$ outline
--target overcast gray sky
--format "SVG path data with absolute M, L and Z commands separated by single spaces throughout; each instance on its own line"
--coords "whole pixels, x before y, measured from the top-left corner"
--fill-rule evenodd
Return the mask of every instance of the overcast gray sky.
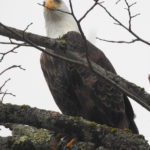
M 130 40 L 133 38 L 130 34 L 120 27 L 115 25 L 114 24 L 113 20 L 109 18 L 107 14 L 101 9 L 98 6 L 93 12 L 89 14 L 82 24 L 83 29 L 87 38 L 91 41 L 102 50 L 110 60 L 114 66 L 119 75 L 130 81 L 135 83 L 140 86 L 143 87 L 150 93 L 150 84 L 148 81 L 148 74 L 150 74 L 150 47 L 141 42 L 129 45 L 125 44 L 112 44 L 103 42 L 96 40 L 96 37 L 106 38 L 112 40 Z M 60 111 L 57 107 L 52 98 L 41 71 L 39 60 L 40 56 L 40 52 L 33 48 L 23 48 L 18 49 L 18 54 L 11 54 L 5 57 L 4 61 L 0 65 L 0 71 L 9 66 L 14 64 L 18 65 L 22 65 L 27 70 L 23 71 L 18 69 L 11 70 L 4 74 L 6 75 L 0 77 L 0 84 L 5 80 L 11 77 L 11 81 L 7 84 L 6 88 L 17 96 L 15 97 L 7 96 L 4 101 L 5 103 L 22 104 L 27 104 L 31 106 L 49 110 Z M 43 8 L 37 4 L 44 2 L 41 0 L 0 0 L 0 21 L 6 25 L 21 29 L 25 29 L 27 25 L 33 22 L 28 31 L 41 35 L 45 35 L 45 30 L 43 14 Z M 149 18 L 150 10 L 149 8 L 150 4 L 150 0 L 138 0 L 137 6 L 136 4 L 132 9 L 133 14 L 140 13 L 141 15 L 133 19 L 133 30 L 140 36 L 146 40 L 150 40 L 150 23 Z M 132 100 L 131 100 L 136 116 L 136 122 L 140 132 L 142 134 L 150 141 L 150 113 L 137 104 Z M 106 0 L 105 4 L 110 11 L 126 25 L 127 25 L 128 18 L 126 10 L 124 8 L 123 0 L 118 5 L 114 5 L 117 0 L 112 0 L 111 1 Z M 76 15 L 79 17 L 89 8 L 92 3 L 92 0 L 72 0 Z M 8 50 L 12 47 L 8 46 L 0 45 L 0 50 Z M 0 36 L 0 41 L 3 41 L 7 39 Z M 1 136 L 3 131 L 0 131 Z M 129 1 L 133 3 L 133 0 Z

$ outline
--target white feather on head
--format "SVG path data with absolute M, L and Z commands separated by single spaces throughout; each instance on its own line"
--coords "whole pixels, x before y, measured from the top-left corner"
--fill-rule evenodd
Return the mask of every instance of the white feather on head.
M 79 30 L 77 24 L 72 15 L 65 13 L 63 13 L 66 12 L 69 12 L 69 10 L 64 2 L 65 1 L 59 0 L 47 0 L 45 1 L 50 1 L 55 4 L 59 6 L 58 7 L 57 9 L 50 9 L 46 8 L 44 8 L 44 12 L 45 24 L 47 36 L 51 38 L 59 38 L 63 36 L 65 34 L 70 31 L 74 31 L 79 32 Z M 56 10 L 59 9 L 57 10 L 65 11 L 61 12 Z M 59 3 L 56 2 L 59 1 Z

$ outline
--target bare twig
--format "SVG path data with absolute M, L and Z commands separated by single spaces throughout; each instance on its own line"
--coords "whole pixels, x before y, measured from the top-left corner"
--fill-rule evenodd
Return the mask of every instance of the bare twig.
M 4 98 L 7 94 L 7 90 L 6 90 L 3 95 L 0 101 L 2 104 L 4 99 Z
M 30 46 L 27 44 L 23 43 L 11 42 L 0 42 L 0 44 L 7 45 L 13 45 L 26 46 Z M 15 53 L 17 53 L 16 51 Z
M 131 9 L 130 5 L 129 5 L 127 0 L 124 0 L 127 6 L 126 10 L 128 11 L 129 20 L 128 23 L 129 26 L 128 29 L 131 30 L 131 20 L 132 22 L 131 12 L 130 7 Z
M 10 38 L 9 37 L 9 42 L 0 42 L 0 44 L 9 45 L 15 45 L 24 46 L 28 46 L 30 45 L 24 42 L 20 43 L 21 42 L 15 42 Z M 16 51 L 15 53 L 17 53 Z
M 15 50 L 19 48 L 20 46 L 21 45 L 17 45 L 10 50 L 6 52 L 0 53 L 0 55 L 2 55 L 0 59 L 0 62 L 2 62 L 2 61 L 7 54 L 12 53 L 17 53 Z
M 131 4 L 128 6 L 131 7 L 137 4 L 137 2 L 135 2 Z M 127 1 L 128 0 L 126 0 L 126 1 Z
M 9 54 L 10 53 L 16 53 L 18 52 L 14 51 L 22 46 L 29 46 L 29 44 L 26 44 L 24 41 L 23 43 L 15 42 L 12 41 L 10 37 L 9 39 L 9 42 L 0 42 L 0 44 L 5 44 L 9 45 L 7 44 L 15 45 L 12 49 L 6 52 L 1 52 L 0 55 L 1 55 L 0 62 L 2 62 L 5 56 Z M 28 26 L 32 25 L 32 23 L 30 24 L 25 28 L 24 32 L 26 32 L 26 30 L 30 27 Z M 24 37 L 24 34 L 23 35 Z
M 122 27 L 126 30 L 133 36 L 135 37 L 136 41 L 140 41 L 150 46 L 150 42 L 145 40 L 139 36 L 131 29 L 131 25 L 129 23 L 129 27 L 127 27 L 120 21 L 114 16 L 113 16 L 107 8 L 100 3 L 98 5 L 103 9 L 104 9 L 105 12 L 114 20 L 116 25 L 118 25 Z M 129 5 L 129 7 L 133 6 L 134 2 L 133 4 Z M 135 16 L 139 15 L 140 14 L 136 14 Z M 131 16 L 132 19 L 134 16 Z
M 67 12 L 59 9 L 55 9 L 55 11 L 61 12 L 64 13 L 71 15 L 73 15 L 69 12 Z M 50 10 L 51 11 L 53 11 L 53 9 L 51 9 L 47 7 L 43 4 L 37 3 L 37 4 Z
M 4 88 L 8 81 L 10 81 L 10 78 L 8 79 L 1 85 L 0 90 L 0 95 L 2 95 L 1 100 L 0 98 L 0 103 L 2 103 L 4 99 L 5 96 L 7 95 L 16 96 L 12 93 L 7 92 L 7 91 L 6 89 L 4 93 L 3 91 L 3 87 Z M 0 76 L 9 70 L 13 69 L 14 68 L 18 68 L 24 70 L 26 70 L 20 66 L 22 65 L 16 66 L 18 65 L 13 65 L 5 69 L 1 72 L 0 71 Z
M 90 12 L 93 10 L 98 3 L 98 0 L 96 1 L 95 2 L 85 13 L 78 21 L 80 23 L 89 13 Z M 102 3 L 100 4 L 104 3 L 104 1 L 99 3 Z
M 27 26 L 24 31 L 25 33 L 33 23 L 32 22 L 28 25 Z
M 117 4 L 122 0 L 119 0 L 115 3 Z
M 84 41 L 84 43 L 85 47 L 84 45 L 86 55 L 87 61 L 89 65 L 89 67 L 92 71 L 93 70 L 89 57 L 88 51 L 87 40 L 85 35 L 80 24 L 80 23 L 88 14 L 90 12 L 96 7 L 94 6 L 98 6 L 96 5 L 100 3 L 98 3 L 99 1 L 100 0 L 95 0 L 94 4 L 90 7 L 84 15 L 78 20 L 77 19 L 74 13 L 73 6 L 72 5 L 72 1 L 70 0 L 69 1 L 71 12 L 71 13 L 73 17 L 76 22 L 81 35 Z
M 105 42 L 114 43 L 120 43 L 131 44 L 136 42 L 140 40 L 137 39 L 134 39 L 130 41 L 116 41 L 104 39 L 97 37 L 95 38 L 97 39 Z
M 16 46 L 14 47 L 10 50 L 6 52 L 4 52 L 2 53 L 1 51 L 0 55 L 2 55 L 0 59 L 0 62 L 2 62 L 2 61 L 7 54 L 12 53 L 17 53 L 15 50 L 23 45 L 27 45 L 24 43 L 16 43 L 11 40 L 11 38 L 9 38 L 9 42 L 0 42 L 0 44 L 8 44 L 8 43 Z M 16 96 L 12 93 L 7 92 L 7 91 L 6 89 L 3 93 L 3 88 L 4 88 L 8 81 L 10 81 L 10 78 L 7 80 L 1 85 L 0 90 L 0 95 L 2 95 L 0 101 L 2 103 L 4 99 L 5 96 L 7 95 Z M 14 68 L 19 68 L 23 70 L 26 70 L 20 66 L 22 65 L 17 65 L 19 66 L 15 65 L 13 65 L 9 67 L 0 72 L 0 76 L 9 70 L 13 69 Z
M 10 95 L 14 97 L 17 96 L 12 93 L 4 92 L 0 92 L 0 94 Z
M 140 15 L 140 13 L 137 13 L 137 14 L 130 16 L 133 18 L 134 18 Z
M 4 86 L 5 86 L 8 81 L 10 81 L 10 78 L 8 79 L 1 85 L 0 90 L 1 91 Z
M 25 38 L 25 33 L 33 23 L 31 23 L 28 25 L 27 26 L 24 30 L 23 35 L 24 40 Z
M 128 28 L 130 32 L 132 29 L 131 30 L 132 26 L 132 19 L 141 14 L 139 14 L 139 13 L 135 15 L 132 15 L 131 11 L 131 7 L 137 4 L 136 2 L 135 2 L 131 4 L 129 4 L 127 0 L 124 0 L 127 7 L 128 8 L 124 8 L 127 10 L 129 19 L 128 24 Z
M 1 85 L 0 90 L 0 95 L 2 95 L 1 99 L 0 100 L 1 104 L 2 103 L 5 96 L 7 95 L 16 96 L 14 94 L 10 93 L 7 92 L 7 89 L 4 93 L 2 90 L 7 83 L 9 80 L 10 82 L 10 78 L 8 79 Z
M 7 68 L 1 72 L 0 71 L 0 75 L 1 75 L 7 71 L 13 68 L 18 68 L 22 70 L 26 70 L 20 65 L 13 65 Z

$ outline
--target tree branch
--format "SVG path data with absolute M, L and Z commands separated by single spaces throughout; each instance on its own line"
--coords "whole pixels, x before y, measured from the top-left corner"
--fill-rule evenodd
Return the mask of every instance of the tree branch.
M 97 39 L 105 42 L 114 43 L 120 43 L 131 44 L 136 42 L 140 40 L 137 39 L 134 39 L 130 41 L 117 41 L 104 39 L 97 37 L 95 38 Z
M 129 130 L 124 130 L 109 127 L 105 125 L 101 125 L 94 122 L 91 122 L 86 120 L 81 117 L 74 117 L 58 114 L 60 113 L 49 111 L 47 111 L 35 108 L 32 108 L 26 105 L 20 106 L 8 104 L 0 104 L 0 122 L 3 123 L 14 123 L 25 124 L 37 127 L 38 128 L 43 128 L 51 131 L 55 131 L 56 133 L 60 132 L 65 136 L 72 138 L 72 137 L 76 137 L 78 142 L 82 141 L 86 142 L 90 142 L 94 143 L 96 147 L 95 149 L 100 146 L 102 146 L 107 149 L 110 150 L 115 150 L 126 149 L 131 150 L 135 149 L 142 150 L 150 150 L 150 146 L 148 144 L 141 135 L 132 134 Z
M 4 93 L 2 90 L 7 83 L 9 80 L 10 82 L 10 78 L 8 79 L 5 81 L 4 82 L 1 86 L 0 89 L 0 95 L 2 95 L 0 99 L 0 103 L 2 103 L 4 99 L 5 96 L 7 95 L 16 96 L 12 93 L 7 92 L 7 91 L 6 89 Z
M 69 142 L 70 138 L 67 139 L 67 138 L 62 137 L 62 135 L 49 130 L 43 129 L 38 129 L 34 127 L 30 126 L 26 126 L 21 124 L 4 124 L 5 127 L 9 128 L 12 132 L 12 136 L 7 138 L 0 138 L 0 146 L 3 148 L 10 148 L 7 150 L 13 149 L 18 149 L 16 148 L 23 149 L 24 149 L 25 146 L 27 150 L 32 148 L 30 147 L 33 147 L 34 150 L 50 150 L 63 149 L 77 150 L 79 149 L 94 150 L 95 148 L 95 144 L 90 142 L 79 142 L 79 141 L 72 145 L 73 146 L 68 147 L 67 144 Z
M 10 82 L 10 78 L 5 81 L 4 82 L 0 87 L 0 95 L 2 95 L 0 99 L 0 103 L 2 103 L 4 99 L 5 96 L 8 95 L 15 96 L 13 93 L 7 92 L 7 90 L 4 91 L 2 90 L 7 83 L 9 80 Z M 0 77 L 2 75 L 9 70 L 13 69 L 14 68 L 18 68 L 22 70 L 26 70 L 20 66 L 22 65 L 13 65 L 9 67 L 0 72 Z
M 135 15 L 133 15 L 132 17 L 130 8 L 137 3 L 134 3 L 130 5 L 129 4 L 127 1 L 128 0 L 125 0 L 125 2 L 127 6 L 128 16 L 129 16 L 128 27 L 126 26 L 114 16 L 113 16 L 109 10 L 104 6 L 100 3 L 98 4 L 103 10 L 104 8 L 104 10 L 108 15 L 109 16 L 114 20 L 116 25 L 118 25 L 122 27 L 127 31 L 135 38 L 134 41 L 135 43 L 135 41 L 139 41 L 144 42 L 142 43 L 149 45 L 150 47 L 150 42 L 145 40 L 142 38 L 131 29 L 131 22 L 133 18 L 139 15 L 139 13 Z M 108 42 L 112 41 L 113 43 L 117 43 L 116 41 L 108 40 L 102 40 Z M 117 3 L 121 1 L 119 0 L 115 3 L 119 4 Z M 124 43 L 122 42 L 117 42 L 120 43 Z M 123 42 L 126 43 L 130 43 L 128 42 Z
M 0 55 L 1 55 L 0 62 L 2 62 L 2 61 L 7 54 L 12 53 L 18 53 L 14 51 L 20 47 L 20 45 L 18 45 L 14 47 L 10 50 L 6 52 L 1 52 Z
M 87 11 L 83 16 L 84 17 L 81 17 L 78 21 L 74 13 L 73 6 L 72 5 L 72 1 L 70 0 L 69 1 L 71 12 L 71 14 L 76 22 L 81 35 L 84 41 L 84 50 L 86 53 L 86 57 L 88 64 L 89 67 L 92 71 L 93 69 L 93 68 L 91 64 L 91 62 L 89 58 L 89 54 L 88 49 L 86 37 L 83 31 L 80 23 L 84 18 L 85 17 L 86 17 L 89 12 L 93 9 L 94 9 L 97 4 L 97 2 L 95 2 L 93 6 L 88 10 Z
M 0 35 L 6 36 L 14 39 L 27 42 L 27 45 L 28 44 L 46 53 L 51 56 L 59 58 L 63 60 L 78 64 L 89 68 L 89 64 L 87 63 L 87 59 L 82 56 L 79 56 L 78 53 L 76 53 L 75 49 L 76 45 L 72 45 L 75 43 L 69 43 L 69 39 L 67 39 L 67 35 L 69 35 L 70 34 L 66 34 L 66 41 L 64 42 L 63 36 L 62 39 L 52 39 L 38 35 L 26 32 L 24 34 L 24 31 L 15 29 L 15 28 L 8 27 L 0 24 Z M 140 104 L 148 110 L 150 111 L 150 96 L 144 89 L 139 87 L 132 83 L 131 83 L 124 79 L 119 76 L 117 76 L 110 72 L 105 70 L 100 66 L 92 62 L 91 62 L 93 70 L 95 73 L 102 77 L 109 82 L 114 86 L 118 88 L 124 93 L 128 96 L 130 97 Z M 74 32 L 70 32 L 75 36 L 78 35 L 79 37 L 79 34 Z M 50 48 L 48 49 L 42 49 L 41 47 Z M 23 32 L 26 39 L 26 41 L 23 37 Z M 29 41 L 31 42 L 28 43 L 28 40 Z M 65 49 L 65 54 L 64 52 Z
M 18 68 L 22 70 L 26 70 L 20 65 L 13 65 L 5 69 L 1 72 L 0 71 L 0 76 L 5 73 L 5 72 L 14 68 Z

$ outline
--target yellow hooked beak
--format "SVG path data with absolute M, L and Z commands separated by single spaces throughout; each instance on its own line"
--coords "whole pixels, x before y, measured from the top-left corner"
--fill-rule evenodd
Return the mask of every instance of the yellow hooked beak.
M 45 2 L 45 6 L 46 10 L 50 10 L 50 9 L 54 10 L 58 8 L 59 8 L 58 4 L 54 3 L 54 0 L 46 0 Z

